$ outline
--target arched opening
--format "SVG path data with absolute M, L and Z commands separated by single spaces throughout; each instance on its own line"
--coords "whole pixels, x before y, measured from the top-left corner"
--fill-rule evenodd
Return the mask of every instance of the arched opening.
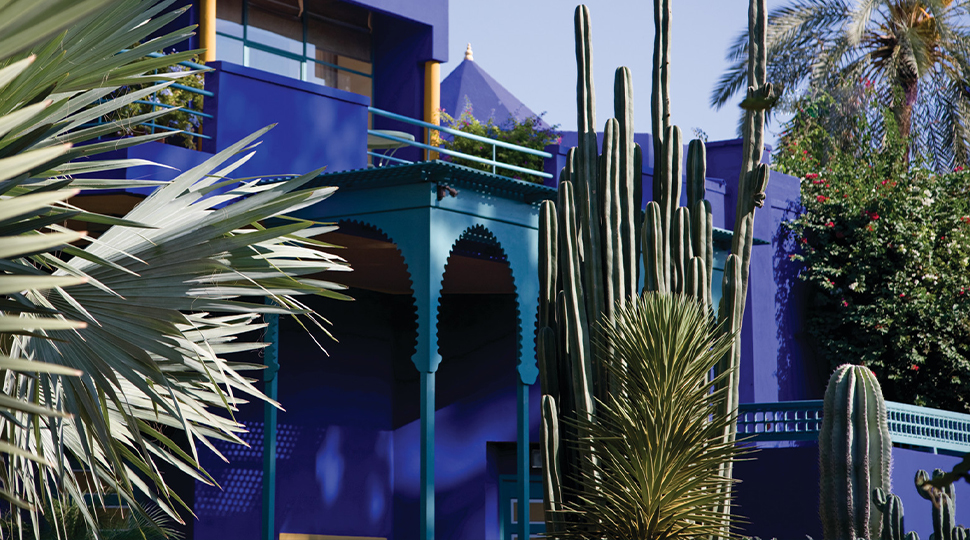
M 506 253 L 494 235 L 481 225 L 466 229 L 452 248 L 442 281 L 442 292 L 438 309 L 438 346 L 442 360 L 436 376 L 436 514 L 443 517 L 436 521 L 436 535 L 445 538 L 481 537 L 482 523 L 489 520 L 487 499 L 497 488 L 497 478 L 486 457 L 491 444 L 513 444 L 516 440 L 516 406 L 518 315 L 515 286 Z M 466 516 L 458 521 L 452 516 Z
M 277 416 L 276 495 L 276 523 L 279 532 L 344 536 L 389 537 L 393 526 L 395 441 L 394 432 L 400 426 L 419 421 L 419 378 L 411 359 L 415 349 L 417 325 L 409 272 L 398 246 L 381 230 L 363 222 L 341 221 L 338 230 L 315 238 L 340 247 L 327 249 L 349 261 L 353 272 L 326 273 L 315 277 L 347 285 L 352 302 L 319 297 L 302 297 L 302 301 L 329 320 L 335 341 L 314 332 L 327 353 L 323 353 L 305 329 L 292 317 L 280 317 L 278 391 L 283 409 Z M 251 430 L 243 436 L 250 449 L 234 448 L 231 464 L 207 463 L 223 490 L 201 486 L 197 492 L 199 518 L 206 531 L 230 532 L 225 537 L 249 537 L 252 530 L 259 530 L 263 463 L 263 403 L 250 403 L 237 415 Z

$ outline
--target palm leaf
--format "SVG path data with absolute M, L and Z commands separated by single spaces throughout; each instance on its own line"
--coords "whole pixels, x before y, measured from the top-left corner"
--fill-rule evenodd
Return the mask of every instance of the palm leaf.
M 122 0 L 110 3 L 74 2 L 69 10 L 63 0 L 13 0 L 0 9 L 0 27 L 19 31 L 15 23 L 34 20 L 56 8 L 75 16 L 86 5 L 83 20 L 62 24 L 60 15 L 50 19 L 54 29 L 17 45 L 0 36 L 0 224 L 0 289 L 4 290 L 0 320 L 0 456 L 0 496 L 28 514 L 13 513 L 13 522 L 38 524 L 38 509 L 73 501 L 90 529 L 99 518 L 83 503 L 87 492 L 100 501 L 111 490 L 140 518 L 150 518 L 145 500 L 177 519 L 177 508 L 185 505 L 159 472 L 166 463 L 201 481 L 212 481 L 199 467 L 199 446 L 217 451 L 210 439 L 237 441 L 243 427 L 232 418 L 232 411 L 247 399 L 266 399 L 243 373 L 254 368 L 225 356 L 265 346 L 242 338 L 262 326 L 259 313 L 292 314 L 309 319 L 309 326 L 325 329 L 326 321 L 297 298 L 306 293 L 344 299 L 340 286 L 318 279 L 319 272 L 348 269 L 341 259 L 320 251 L 310 237 L 323 230 L 308 221 L 281 219 L 286 213 L 324 200 L 332 189 L 302 189 L 316 172 L 270 187 L 251 182 L 232 184 L 224 177 L 249 156 L 242 155 L 263 132 L 254 134 L 156 190 L 122 220 L 84 212 L 64 202 L 77 191 L 63 188 L 132 186 L 133 181 L 74 180 L 66 175 L 132 166 L 131 161 L 69 163 L 70 158 L 151 140 L 152 136 L 80 145 L 105 134 L 103 129 L 84 127 L 89 120 L 116 110 L 156 87 L 113 98 L 119 86 L 169 81 L 185 73 L 156 75 L 154 70 L 186 58 L 191 52 L 159 59 L 144 56 L 182 40 L 188 32 L 180 30 L 149 41 L 143 38 L 173 21 L 179 12 L 164 13 L 171 0 Z M 113 224 L 109 230 L 84 248 L 64 244 L 86 236 L 81 232 L 69 232 L 57 223 L 68 218 Z M 175 445 L 157 426 L 184 431 L 188 444 L 185 449 Z M 241 298 L 268 297 L 272 304 Z M 80 466 L 89 473 L 81 476 L 71 469 Z

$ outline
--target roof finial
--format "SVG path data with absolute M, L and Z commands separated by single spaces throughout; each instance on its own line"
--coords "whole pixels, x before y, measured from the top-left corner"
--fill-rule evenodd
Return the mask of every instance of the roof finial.
M 466 60 L 473 61 L 473 54 L 472 47 L 470 43 L 468 43 L 465 54 L 465 58 Z

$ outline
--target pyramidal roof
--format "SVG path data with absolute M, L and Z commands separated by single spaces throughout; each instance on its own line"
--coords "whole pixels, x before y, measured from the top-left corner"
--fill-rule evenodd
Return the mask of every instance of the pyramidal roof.
M 456 119 L 466 107 L 466 101 L 471 104 L 473 117 L 484 123 L 491 118 L 493 122 L 500 125 L 506 121 L 510 115 L 521 121 L 536 114 L 493 78 L 473 60 L 471 45 L 469 44 L 465 54 L 465 58 L 440 84 L 440 104 L 447 114 Z M 540 127 L 545 128 L 550 127 L 540 119 Z

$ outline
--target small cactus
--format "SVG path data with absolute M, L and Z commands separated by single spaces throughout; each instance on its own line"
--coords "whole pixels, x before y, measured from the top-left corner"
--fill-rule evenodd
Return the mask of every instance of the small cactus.
M 876 488 L 873 492 L 873 505 L 879 510 L 882 515 L 882 530 L 880 540 L 919 540 L 918 534 L 914 532 L 906 533 L 904 527 L 904 511 L 902 501 L 897 495 L 887 492 L 881 488 Z
M 951 483 L 942 488 L 929 490 L 923 489 L 930 477 L 925 470 L 918 470 L 915 477 L 915 482 L 918 493 L 925 499 L 929 500 L 933 503 L 932 510 L 932 519 L 934 531 L 929 540 L 967 540 L 968 530 L 955 524 L 955 486 Z M 933 479 L 941 478 L 945 473 L 940 469 L 935 469 L 933 473 Z

